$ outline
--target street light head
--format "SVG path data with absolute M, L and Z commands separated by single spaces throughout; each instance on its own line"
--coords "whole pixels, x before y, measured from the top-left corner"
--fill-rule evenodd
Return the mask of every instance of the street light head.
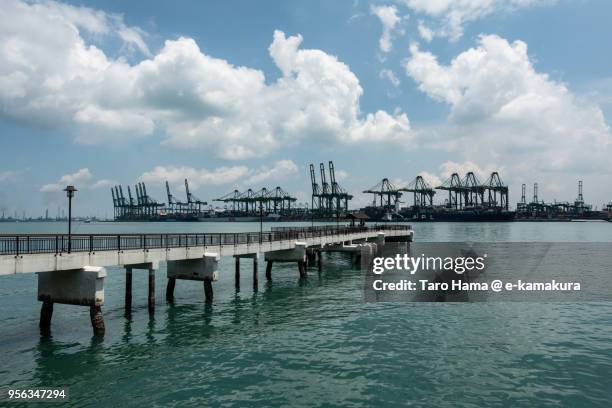
M 64 191 L 67 193 L 67 197 L 70 198 L 71 198 L 74 196 L 74 192 L 78 191 L 74 186 L 70 185 L 63 190 Z

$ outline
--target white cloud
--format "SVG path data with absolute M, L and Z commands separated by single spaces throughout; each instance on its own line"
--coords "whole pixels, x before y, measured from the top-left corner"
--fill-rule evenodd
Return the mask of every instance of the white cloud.
M 483 168 L 473 162 L 468 160 L 469 161 L 461 162 L 447 161 L 441 164 L 439 168 L 439 173 L 441 181 L 448 179 L 454 173 L 458 173 L 462 179 L 468 172 L 473 172 L 483 183 L 488 178 L 493 171 L 503 171 L 503 170 L 490 165 Z M 423 172 L 424 173 L 431 177 L 434 176 Z M 441 184 L 439 183 L 435 185 Z
M 40 192 L 57 192 L 63 190 L 66 186 L 70 185 L 74 185 L 77 189 L 82 187 L 82 185 L 87 185 L 92 176 L 88 168 L 82 168 L 75 172 L 75 173 L 63 175 L 56 183 L 52 183 L 44 185 L 40 188 Z
M 418 24 L 418 31 L 421 38 L 427 42 L 431 42 L 433 40 L 434 34 L 433 30 L 426 25 L 423 21 L 419 21 Z
M 379 41 L 379 47 L 382 52 L 387 53 L 391 51 L 392 47 L 392 37 L 401 19 L 398 15 L 398 9 L 394 6 L 389 6 L 382 5 L 378 6 L 370 6 L 370 13 L 378 18 L 382 24 L 383 28 L 383 32 Z
M 40 192 L 47 193 L 63 191 L 69 184 L 75 186 L 78 190 L 107 188 L 117 184 L 117 181 L 106 179 L 92 180 L 93 176 L 88 168 L 81 168 L 75 172 L 61 176 L 57 182 L 43 185 L 40 189 Z
M 480 163 L 495 163 L 522 174 L 532 171 L 600 171 L 610 159 L 611 132 L 598 106 L 584 101 L 572 94 L 566 85 L 555 81 L 535 70 L 527 52 L 527 45 L 521 41 L 510 42 L 496 35 L 480 36 L 477 46 L 459 54 L 449 65 L 441 65 L 433 54 L 421 50 L 415 45 L 411 45 L 411 56 L 404 64 L 407 74 L 417 82 L 419 89 L 434 99 L 449 104 L 451 112 L 448 123 L 426 133 L 433 138 L 438 146 L 446 144 L 449 149 L 461 152 L 464 159 Z
M 268 84 L 262 71 L 232 64 L 227 61 L 204 54 L 193 39 L 183 37 L 166 41 L 162 50 L 132 66 L 125 58 L 111 59 L 99 48 L 87 40 L 86 34 L 116 35 L 145 54 L 150 54 L 139 29 L 126 27 L 117 16 L 90 9 L 50 2 L 28 3 L 17 0 L 6 0 L 0 12 L 0 115 L 23 124 L 61 127 L 75 133 L 75 140 L 81 143 L 106 143 L 147 136 L 159 130 L 164 144 L 184 149 L 204 148 L 222 158 L 239 159 L 264 156 L 281 146 L 295 145 L 304 140 L 314 143 L 379 141 L 382 137 L 404 142 L 410 139 L 411 133 L 406 115 L 400 112 L 389 114 L 383 111 L 362 114 L 359 102 L 363 92 L 358 79 L 346 64 L 321 50 L 300 48 L 303 40 L 300 35 L 288 37 L 276 30 L 268 52 L 283 76 Z
M 145 182 L 151 182 L 162 183 L 166 181 L 175 185 L 181 185 L 186 177 L 189 181 L 190 185 L 195 189 L 207 185 L 221 185 L 235 183 L 242 185 L 253 185 L 261 183 L 287 179 L 298 173 L 298 167 L 292 160 L 282 160 L 275 163 L 271 167 L 263 166 L 257 169 L 251 169 L 246 166 L 242 166 L 220 167 L 214 170 L 202 169 L 196 169 L 192 167 L 183 166 L 179 167 L 169 166 L 157 166 L 151 171 L 143 173 L 139 179 Z
M 443 179 L 439 176 L 435 174 L 426 171 L 422 171 L 417 175 L 420 175 L 424 180 L 426 182 L 432 187 L 435 187 L 441 185 L 443 181 Z
M 100 179 L 91 185 L 91 189 L 108 188 L 118 184 L 118 182 L 113 180 L 107 179 Z
M 384 68 L 386 69 L 382 69 L 379 75 L 379 77 L 383 79 L 387 79 L 394 87 L 398 87 L 400 85 L 400 81 L 392 70 L 388 69 Z
M 422 30 L 419 24 L 419 30 L 420 34 L 426 41 L 430 41 L 433 35 L 447 37 L 454 41 L 458 39 L 463 35 L 464 27 L 467 23 L 481 19 L 495 13 L 508 13 L 523 8 L 535 6 L 553 4 L 558 0 L 398 0 L 413 11 L 429 18 L 436 24 L 436 30 L 434 31 L 426 27 Z
M 143 38 L 145 32 L 136 27 L 128 27 L 122 24 L 118 29 L 117 33 L 127 46 L 130 51 L 137 49 L 146 55 L 150 57 L 151 53 L 148 47 Z
M 258 184 L 260 183 L 274 180 L 285 179 L 298 173 L 298 167 L 292 160 L 282 160 L 277 162 L 271 167 L 264 166 L 249 176 L 244 183 L 249 184 Z

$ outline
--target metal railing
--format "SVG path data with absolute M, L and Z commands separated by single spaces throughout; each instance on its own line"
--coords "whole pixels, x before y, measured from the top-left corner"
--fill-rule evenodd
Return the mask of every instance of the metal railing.
M 88 252 L 134 250 L 232 245 L 254 244 L 287 240 L 342 235 L 366 232 L 397 230 L 411 230 L 409 225 L 379 225 L 377 226 L 345 226 L 303 227 L 274 227 L 270 232 L 218 233 L 202 233 L 116 234 L 72 234 L 70 238 L 70 252 Z M 47 254 L 58 254 L 68 252 L 68 244 L 69 236 L 65 234 L 17 234 L 11 235 L 1 234 L 0 239 L 0 255 Z

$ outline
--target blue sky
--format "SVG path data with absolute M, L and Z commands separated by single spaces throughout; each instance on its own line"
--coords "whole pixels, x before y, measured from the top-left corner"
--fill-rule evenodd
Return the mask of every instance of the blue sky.
M 342 184 L 357 196 L 354 205 L 366 204 L 371 198 L 358 193 L 386 176 L 400 185 L 421 174 L 435 184 L 452 172 L 473 170 L 483 176 L 496 169 L 511 186 L 511 202 L 518 201 L 521 183 L 539 182 L 541 199 L 567 201 L 575 199 L 577 179 L 584 179 L 586 200 L 598 206 L 611 200 L 610 155 L 612 100 L 610 2 L 581 0 L 361 1 L 230 1 L 138 2 L 134 1 L 30 2 L 6 0 L 0 15 L 0 208 L 38 216 L 48 207 L 52 215 L 66 201 L 60 187 L 72 181 L 79 189 L 76 214 L 112 214 L 109 185 L 144 180 L 155 197 L 164 201 L 162 182 L 168 178 L 178 196 L 183 195 L 182 179 L 188 176 L 198 197 L 208 200 L 235 189 L 281 186 L 309 202 L 308 164 L 334 160 Z

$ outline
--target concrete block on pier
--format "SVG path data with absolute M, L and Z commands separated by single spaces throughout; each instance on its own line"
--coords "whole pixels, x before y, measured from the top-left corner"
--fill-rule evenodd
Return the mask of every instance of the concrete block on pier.
M 294 248 L 290 249 L 281 250 L 268 252 L 265 253 L 265 261 L 282 262 L 306 262 L 306 248 L 307 244 L 304 242 L 296 242 Z
M 167 278 L 202 281 L 217 281 L 219 277 L 218 266 L 220 258 L 219 254 L 215 253 L 207 253 L 201 258 L 170 261 L 167 262 Z
M 38 273 L 38 301 L 65 304 L 95 306 L 101 306 L 104 302 L 104 279 L 106 275 L 105 267 L 85 266 L 79 269 Z

